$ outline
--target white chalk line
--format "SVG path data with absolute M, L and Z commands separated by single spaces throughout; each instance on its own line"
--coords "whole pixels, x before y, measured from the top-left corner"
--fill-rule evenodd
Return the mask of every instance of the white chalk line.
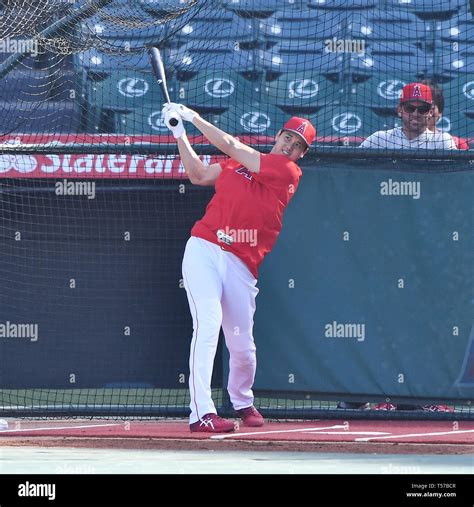
M 454 435 L 474 432 L 474 429 L 470 430 L 456 430 L 441 432 L 419 433 L 408 434 L 385 436 L 378 437 L 358 438 L 354 441 L 364 441 L 386 439 L 388 438 L 393 439 L 398 438 L 421 437 L 433 436 L 450 435 Z
M 273 434 L 294 433 L 299 433 L 312 431 L 316 432 L 321 430 L 336 429 L 341 429 L 347 427 L 344 425 L 333 425 L 333 426 L 317 428 L 303 428 L 288 430 L 257 431 L 244 433 L 221 434 L 212 436 L 209 438 L 219 440 L 223 439 L 232 438 L 236 438 L 244 436 L 257 436 Z
M 360 431 L 341 431 L 343 432 L 335 431 L 327 431 L 322 432 L 309 432 L 309 433 L 313 434 L 317 434 L 338 435 L 391 435 L 391 433 L 387 432 L 382 432 Z
M 81 429 L 88 428 L 108 427 L 115 426 L 123 426 L 123 424 L 115 423 L 111 423 L 107 424 L 99 424 L 83 425 L 75 426 L 53 427 L 55 426 L 40 428 L 9 429 L 0 431 L 0 434 L 9 433 L 21 432 L 44 431 L 67 430 Z

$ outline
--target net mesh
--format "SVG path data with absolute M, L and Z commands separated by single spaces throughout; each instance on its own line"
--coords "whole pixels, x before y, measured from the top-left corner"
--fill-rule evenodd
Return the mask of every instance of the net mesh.
M 412 147 L 447 149 L 454 147 L 446 133 L 452 133 L 456 146 L 466 148 L 472 135 L 473 103 L 473 21 L 465 0 L 399 2 L 392 0 L 311 1 L 307 0 L 249 1 L 220 0 L 192 1 L 52 1 L 3 1 L 0 34 L 3 64 L 0 75 L 5 75 L 0 91 L 5 112 L 0 127 L 1 136 L 18 133 L 66 133 L 70 142 L 77 142 L 77 134 L 119 133 L 127 135 L 168 134 L 158 113 L 164 98 L 150 71 L 146 48 L 155 45 L 161 46 L 168 76 L 171 99 L 194 107 L 208 120 L 227 131 L 258 137 L 273 136 L 290 115 L 307 115 L 317 127 L 319 145 L 358 145 L 374 133 L 401 127 L 404 121 L 416 134 L 426 122 L 422 108 L 417 114 L 396 108 L 403 85 L 421 80 L 438 86 L 438 110 L 428 126 L 435 132 L 428 140 L 406 142 L 398 131 L 393 135 L 372 137 L 366 146 L 383 148 Z M 11 61 L 18 50 L 23 55 L 19 62 Z
M 128 411 L 132 408 L 187 411 L 187 353 L 190 323 L 180 280 L 182 248 L 194 221 L 202 215 L 211 194 L 187 186 L 174 143 L 161 117 L 163 95 L 151 71 L 146 49 L 152 46 L 161 47 L 171 99 L 194 108 L 211 123 L 255 146 L 267 146 L 286 120 L 295 115 L 309 118 L 317 129 L 316 148 L 335 149 L 359 146 L 370 137 L 370 147 L 388 150 L 398 148 L 466 149 L 474 138 L 474 23 L 465 0 L 128 0 L 3 0 L 0 4 L 0 141 L 4 153 L 0 155 L 0 234 L 2 245 L 0 304 L 5 311 L 0 322 L 34 322 L 47 330 L 53 357 L 42 351 L 36 371 L 32 337 L 26 337 L 23 346 L 4 345 L 8 363 L 0 373 L 4 390 L 0 391 L 0 407 L 27 412 L 60 411 L 87 413 Z M 412 114 L 397 108 L 403 86 L 412 82 L 428 83 L 435 97 L 438 111 L 426 141 L 406 143 L 400 133 L 404 120 L 415 132 L 424 121 L 422 109 Z M 309 407 L 332 409 L 337 401 L 320 403 L 304 395 L 300 401 L 261 399 L 264 408 L 294 413 Z M 188 134 L 200 156 L 210 163 L 217 160 L 193 125 L 187 125 Z M 30 371 L 16 375 L 14 365 L 24 361 Z M 70 145 L 71 153 L 54 153 L 54 147 Z M 117 315 L 125 309 L 134 316 L 117 322 Z M 72 366 L 79 357 L 84 368 L 80 375 Z M 149 372 L 160 370 L 160 375 L 136 373 L 143 366 Z M 112 374 L 102 375 L 111 361 L 115 362 Z M 97 349 L 91 352 L 90 336 L 97 338 Z M 96 146 L 108 146 L 109 152 L 93 152 Z M 379 131 L 391 131 L 390 136 L 374 136 Z M 140 324 L 145 314 L 157 316 Z M 31 154 L 20 151 L 32 146 Z

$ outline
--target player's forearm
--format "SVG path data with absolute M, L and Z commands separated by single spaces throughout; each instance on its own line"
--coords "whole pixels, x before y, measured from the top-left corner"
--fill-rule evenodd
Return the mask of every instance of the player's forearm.
M 239 142 L 238 140 L 229 134 L 221 130 L 199 116 L 195 116 L 193 123 L 209 141 L 209 142 L 231 158 L 233 155 L 233 149 Z
M 181 159 L 183 165 L 187 175 L 191 183 L 198 183 L 202 177 L 205 169 L 203 164 L 194 150 L 191 146 L 185 134 L 183 136 L 177 139 L 177 144 Z

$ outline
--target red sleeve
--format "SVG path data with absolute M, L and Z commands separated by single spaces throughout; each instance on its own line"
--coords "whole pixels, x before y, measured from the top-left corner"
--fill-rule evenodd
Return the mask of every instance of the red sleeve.
M 260 173 L 252 173 L 255 179 L 261 183 L 275 188 L 287 190 L 289 186 L 293 186 L 295 191 L 301 174 L 301 170 L 296 164 L 283 155 L 261 154 L 260 159 Z
M 469 144 L 467 140 L 465 139 L 454 136 L 452 136 L 457 148 L 460 150 L 469 150 Z

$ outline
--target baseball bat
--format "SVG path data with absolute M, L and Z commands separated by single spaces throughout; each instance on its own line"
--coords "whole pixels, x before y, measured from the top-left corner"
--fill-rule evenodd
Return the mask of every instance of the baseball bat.
M 160 86 L 163 95 L 167 103 L 171 102 L 168 91 L 167 87 L 167 83 L 165 71 L 163 63 L 159 49 L 156 47 L 151 47 L 148 51 L 150 59 L 154 74 L 156 78 L 157 82 Z M 169 121 L 170 125 L 174 127 L 174 126 L 178 125 L 179 121 L 178 117 L 171 117 Z

